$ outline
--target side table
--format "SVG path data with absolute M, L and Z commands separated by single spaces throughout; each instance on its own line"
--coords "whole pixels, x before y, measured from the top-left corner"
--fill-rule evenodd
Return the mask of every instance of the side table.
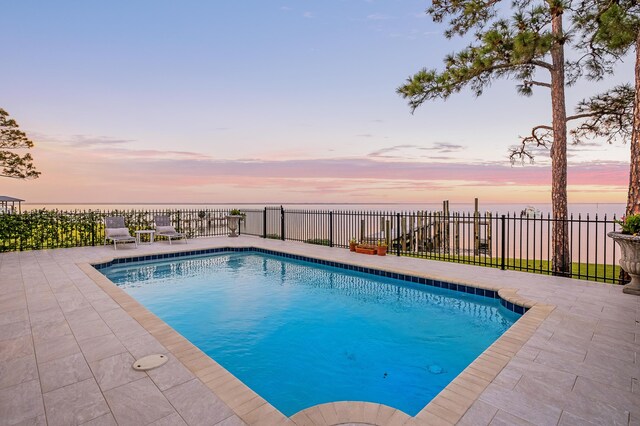
M 152 244 L 154 241 L 155 230 L 137 230 L 136 232 L 135 230 L 137 244 Z M 141 235 L 142 235 L 145 234 L 149 235 L 148 240 L 148 242 L 141 242 Z

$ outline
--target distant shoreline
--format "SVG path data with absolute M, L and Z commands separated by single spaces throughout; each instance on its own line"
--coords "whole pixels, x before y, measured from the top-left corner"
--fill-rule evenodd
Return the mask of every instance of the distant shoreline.
M 282 205 L 426 205 L 441 205 L 443 202 L 346 202 L 264 202 L 174 202 L 23 202 L 22 205 L 219 205 L 223 206 L 234 205 L 263 205 L 267 206 Z M 551 205 L 551 202 L 540 203 L 530 202 L 486 202 L 483 204 L 496 205 Z M 586 204 L 603 205 L 612 205 L 625 204 L 625 202 L 579 202 L 575 203 L 567 203 L 570 205 Z M 473 205 L 473 202 L 450 202 L 451 205 Z M 483 201 L 480 201 L 481 206 Z

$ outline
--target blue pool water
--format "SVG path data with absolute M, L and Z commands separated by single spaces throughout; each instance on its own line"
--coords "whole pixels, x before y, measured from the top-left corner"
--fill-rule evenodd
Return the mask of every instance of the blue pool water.
M 498 300 L 279 257 L 254 253 L 226 253 L 206 256 L 114 265 L 100 271 L 285 414 L 290 415 L 316 404 L 346 400 L 384 403 L 414 416 L 456 376 L 507 329 L 519 316 L 499 305 Z

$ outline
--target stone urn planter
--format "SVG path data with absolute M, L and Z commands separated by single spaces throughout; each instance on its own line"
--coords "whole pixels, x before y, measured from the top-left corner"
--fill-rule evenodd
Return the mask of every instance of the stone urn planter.
M 237 229 L 238 230 L 239 229 L 240 221 L 243 217 L 242 215 L 227 215 L 226 218 L 227 222 L 227 226 L 230 232 L 228 235 L 230 237 L 238 237 Z
M 616 242 L 617 242 L 621 250 L 620 266 L 628 273 L 631 278 L 631 282 L 625 285 L 622 292 L 629 294 L 640 295 L 640 236 L 636 236 L 617 232 L 611 232 L 606 234 Z

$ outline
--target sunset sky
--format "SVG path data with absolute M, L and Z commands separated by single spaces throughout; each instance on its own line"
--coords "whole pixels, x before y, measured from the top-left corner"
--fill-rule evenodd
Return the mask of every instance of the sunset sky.
M 550 165 L 547 152 L 538 152 L 535 165 L 510 165 L 507 151 L 533 126 L 550 122 L 549 93 L 541 87 L 531 99 L 517 96 L 514 81 L 496 81 L 480 99 L 465 91 L 446 101 L 426 104 L 414 114 L 394 90 L 422 66 L 442 68 L 442 57 L 467 43 L 442 37 L 444 27 L 433 23 L 424 13 L 429 1 L 404 0 L 190 1 L 18 1 L 4 2 L 0 16 L 0 33 L 4 42 L 0 78 L 0 106 L 9 112 L 37 145 L 32 154 L 43 177 L 34 181 L 0 180 L 0 194 L 18 197 L 33 203 L 60 202 L 154 202 L 347 203 L 470 201 L 476 196 L 487 202 L 550 202 Z M 628 182 L 628 145 L 595 143 L 569 148 L 569 202 L 625 202 Z M 578 100 L 620 82 L 632 81 L 631 58 L 603 83 L 582 82 L 568 89 L 567 107 L 570 113 Z

